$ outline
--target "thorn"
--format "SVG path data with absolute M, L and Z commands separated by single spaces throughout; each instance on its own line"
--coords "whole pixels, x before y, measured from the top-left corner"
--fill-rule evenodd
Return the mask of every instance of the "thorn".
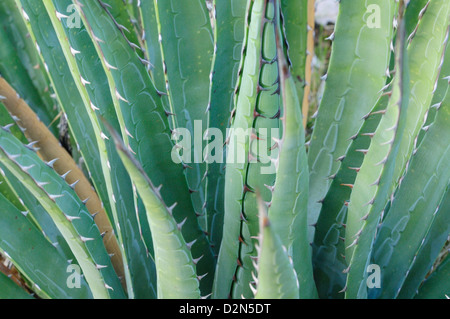
M 50 167 L 51 168 L 53 168 L 54 163 L 58 160 L 60 159 L 56 158 L 46 163 L 46 165 Z
M 87 238 L 80 235 L 80 240 L 84 243 L 86 243 L 88 241 L 92 241 L 95 239 L 93 238 Z
M 187 216 L 181 223 L 177 224 L 178 231 L 179 229 L 181 231 L 182 228 L 187 220 Z
M 60 175 L 63 180 L 65 180 L 69 173 L 70 175 L 71 171 L 71 170 L 67 171 L 65 174 L 61 175 Z
M 40 149 L 37 148 L 34 148 L 34 144 L 35 146 L 38 142 L 39 144 L 39 141 L 34 141 L 30 143 L 26 145 L 25 146 L 25 147 L 32 151 L 36 151 Z
M 387 155 L 384 159 L 374 165 L 376 166 L 384 164 L 387 162 L 388 157 Z
M 345 159 L 346 155 L 343 155 L 339 157 L 334 161 L 338 162 L 336 161 L 341 161 L 341 162 Z
M 14 127 L 14 123 L 9 124 L 4 126 L 2 126 L 2 129 L 9 133 L 11 133 L 10 129 L 13 125 Z
M 339 293 L 344 293 L 347 289 L 347 284 L 343 289 L 338 292 Z
M 190 250 L 195 243 L 196 243 L 197 239 L 194 240 L 188 243 L 186 243 L 187 248 Z
M 66 214 L 64 214 L 66 219 L 70 222 L 74 221 L 72 220 L 77 220 L 82 219 L 78 216 L 70 216 Z
M 328 37 L 324 39 L 327 40 L 333 41 L 335 38 L 335 32 L 334 32 Z
M 208 275 L 208 273 L 205 273 L 205 274 L 198 276 L 197 277 L 197 278 L 200 282 L 204 277 Z
M 104 43 L 104 41 L 96 36 L 96 35 L 92 33 L 92 36 L 95 41 L 99 43 Z
M 195 265 L 197 265 L 200 260 L 205 256 L 203 255 L 202 254 L 199 258 L 193 259 L 194 266 Z
M 80 75 L 80 80 L 83 86 L 85 87 L 87 83 L 88 85 L 92 83 L 86 80 Z
M 376 133 L 364 133 L 360 135 L 365 136 L 370 136 L 368 137 L 373 138 L 375 134 Z
M 106 289 L 111 290 L 115 291 L 114 290 L 114 289 L 110 286 L 105 283 L 104 285 Z
M 93 104 L 91 100 L 90 105 L 91 109 L 95 112 L 96 111 L 101 110 Z
M 249 284 L 250 289 L 251 289 L 253 294 L 256 295 L 257 293 L 257 289 L 252 286 L 252 284 Z
M 367 154 L 368 150 L 369 149 L 357 149 L 354 151 L 362 153 L 365 155 Z
M 115 93 L 116 97 L 120 100 L 124 102 L 129 103 L 129 101 L 122 97 L 119 93 L 116 87 Z
M 245 184 L 244 187 L 244 194 L 248 192 L 253 193 L 255 192 L 249 187 Z
M 328 180 L 332 180 L 336 178 L 337 174 L 338 173 L 334 174 L 333 174 L 327 177 L 326 179 Z
M 115 67 L 110 64 L 104 59 L 105 66 L 110 70 L 117 70 L 119 69 Z
M 98 270 L 103 269 L 108 267 L 108 266 L 96 264 L 96 269 Z
M 54 12 L 56 12 L 56 16 L 59 21 L 61 21 L 61 19 L 66 18 L 68 18 L 68 16 L 61 13 L 57 11 Z
M 75 56 L 77 54 L 81 53 L 81 52 L 74 49 L 75 48 L 70 47 L 70 50 L 73 56 Z
M 342 271 L 342 273 L 347 274 L 350 270 L 351 266 L 348 267 Z
M 170 215 L 173 215 L 173 211 L 176 206 L 177 206 L 177 202 L 176 202 L 171 206 L 167 208 L 167 209 Z M 158 191 L 159 193 L 159 190 Z
M 103 140 L 109 140 L 108 136 L 106 136 L 106 134 L 102 132 L 101 131 L 100 136 L 102 139 Z
M 355 239 L 350 245 L 346 247 L 346 249 L 350 248 L 356 245 L 357 245 L 359 238 L 359 237 Z
M 49 195 L 51 194 L 47 195 L 50 196 L 48 197 L 54 201 L 56 199 L 61 198 L 65 195 L 61 194 L 57 195 Z
M 34 164 L 27 166 L 21 166 L 19 163 L 20 168 L 24 171 L 26 172 L 31 169 L 36 165 Z

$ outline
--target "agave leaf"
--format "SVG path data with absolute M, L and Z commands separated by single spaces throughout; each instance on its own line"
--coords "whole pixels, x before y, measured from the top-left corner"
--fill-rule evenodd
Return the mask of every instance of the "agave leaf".
M 409 57 L 408 67 L 410 71 L 411 92 L 408 109 L 409 107 L 408 115 L 406 120 L 408 124 L 405 128 L 404 137 L 400 146 L 398 158 L 393 172 L 395 181 L 398 182 L 405 171 L 407 163 L 414 149 L 419 132 L 426 119 L 427 112 L 430 106 L 437 83 L 440 70 L 443 60 L 444 52 L 448 39 L 450 2 L 443 0 L 430 1 L 422 17 L 419 22 L 418 27 L 410 41 L 407 49 Z M 430 53 L 427 49 L 431 46 L 437 48 Z
M 381 298 L 396 298 L 404 282 L 415 262 L 416 256 L 424 242 L 425 237 L 435 218 L 437 218 L 436 212 L 450 180 L 450 163 L 448 159 L 450 155 L 450 128 L 448 124 L 450 120 L 450 94 L 448 93 L 437 113 L 436 118 L 408 165 L 408 169 L 392 202 L 388 213 L 379 232 L 374 249 L 373 258 L 374 262 L 382 267 L 382 289 L 379 294 Z
M 309 173 L 308 169 L 302 113 L 301 105 L 297 93 L 297 87 L 294 80 L 294 75 L 289 72 L 289 66 L 283 52 L 280 25 L 278 24 L 276 37 L 281 95 L 282 95 L 282 115 L 281 119 L 283 128 L 282 138 L 276 142 L 279 152 L 276 167 L 276 178 L 272 194 L 272 201 L 268 213 L 274 231 L 280 239 L 281 243 L 287 250 L 288 255 L 293 261 L 293 265 L 296 272 L 301 289 L 299 294 L 302 299 L 317 297 L 317 292 L 314 284 L 311 257 L 311 248 L 308 242 L 307 233 L 307 212 Z
M 73 255 L 64 239 L 46 211 L 42 207 L 39 202 L 12 174 L 5 166 L 0 164 L 1 171 L 0 178 L 0 192 L 3 196 L 29 219 L 31 223 L 43 232 L 47 238 L 65 258 L 66 260 L 73 259 Z M 3 104 L 0 107 L 0 125 L 12 134 L 24 144 L 28 144 L 28 141 L 19 125 L 13 125 L 14 121 Z M 14 110 L 20 109 L 15 106 Z M 36 119 L 35 113 L 32 118 Z
M 39 201 L 49 214 L 68 244 L 79 264 L 95 298 L 125 297 L 119 280 L 112 266 L 110 258 L 104 246 L 101 234 L 92 217 L 81 201 L 67 183 L 51 168 L 41 161 L 35 153 L 24 146 L 8 132 L 0 130 L 0 157 L 3 165 L 11 171 L 14 175 Z
M 376 148 L 376 133 L 356 180 L 354 189 L 350 200 L 348 216 L 352 216 L 352 220 L 347 219 L 346 238 L 347 251 L 346 255 L 351 256 L 355 252 L 351 261 L 357 261 L 356 266 L 350 262 L 346 296 L 352 298 L 366 295 L 364 279 L 368 275 L 364 272 L 368 264 L 368 260 L 360 255 L 366 249 L 372 245 L 376 229 L 375 226 L 381 216 L 388 199 L 399 180 L 414 145 L 414 141 L 421 126 L 420 121 L 431 101 L 433 86 L 437 78 L 438 67 L 442 57 L 448 25 L 448 15 L 449 3 L 441 1 L 435 1 L 430 3 L 421 21 L 417 32 L 406 50 L 408 58 L 402 69 L 408 72 L 407 76 L 403 75 L 403 83 L 409 86 L 402 89 L 402 109 L 397 128 L 398 133 L 392 140 L 392 152 L 388 156 L 370 164 L 376 158 L 375 153 L 370 154 L 372 149 Z M 426 49 L 431 42 L 439 48 L 430 55 Z M 373 184 L 363 196 L 358 187 L 367 188 L 364 184 L 369 186 L 371 180 Z M 395 87 L 390 100 L 395 101 L 400 90 Z M 383 173 L 377 177 L 377 170 L 384 166 L 386 174 Z M 419 70 L 423 70 L 424 65 L 429 65 L 426 69 L 431 71 L 425 74 Z M 384 116 L 377 130 L 381 129 Z M 385 114 L 389 114 L 389 104 Z M 379 150 L 377 156 L 381 155 L 383 151 Z M 377 168 L 373 169 L 374 164 L 378 164 Z M 353 286 L 359 281 L 358 287 Z M 352 282 L 352 289 L 348 286 Z M 357 221 L 358 217 L 363 220 Z
M 20 205 L 15 205 L 27 218 L 34 225 L 43 233 L 48 241 L 54 245 L 59 253 L 67 260 L 74 259 L 74 256 L 61 233 L 47 212 L 40 204 L 38 199 L 4 166 L 0 164 L 0 167 L 5 175 L 0 175 L 0 179 L 4 180 L 3 187 L 12 190 L 10 196 L 2 190 L 2 194 L 11 201 L 10 197 L 15 196 L 19 202 Z
M 77 193 L 80 198 L 89 198 L 89 202 L 87 206 L 91 214 L 97 213 L 96 223 L 99 227 L 100 231 L 106 233 L 105 240 L 109 253 L 116 254 L 120 259 L 120 250 L 112 230 L 111 224 L 103 210 L 102 205 L 96 193 L 92 188 L 91 184 L 67 151 L 61 146 L 59 141 L 54 137 L 44 124 L 40 122 L 36 115 L 22 99 L 18 98 L 16 92 L 2 79 L 0 79 L 0 94 L 4 95 L 4 104 L 14 117 L 19 125 L 24 128 L 25 135 L 32 141 L 29 148 L 36 150 L 42 159 L 49 162 L 58 159 L 52 166 L 64 179 Z M 32 205 L 28 205 L 32 211 L 32 215 L 42 222 L 42 218 L 46 219 L 46 214 L 39 214 L 39 208 L 35 209 Z M 32 204 L 36 200 L 31 196 L 20 185 L 21 195 L 29 199 L 28 204 Z M 115 266 L 122 276 L 123 271 L 123 267 L 119 258 L 119 262 L 115 261 Z M 47 230 L 54 233 L 51 226 Z M 45 229 L 46 222 L 43 223 Z
M 367 298 L 366 271 L 370 258 L 370 252 L 376 232 L 376 228 L 388 199 L 393 182 L 392 173 L 401 140 L 408 108 L 409 88 L 409 75 L 406 66 L 407 56 L 405 52 L 405 34 L 403 14 L 404 14 L 403 2 L 400 2 L 399 17 L 400 27 L 397 33 L 396 72 L 392 87 L 392 93 L 384 114 L 374 134 L 355 181 L 348 206 L 348 210 L 345 234 L 345 256 L 350 266 L 344 271 L 348 273 L 345 289 L 345 298 Z
M 56 101 L 51 97 L 52 89 L 44 65 L 40 59 L 36 46 L 28 35 L 28 31 L 19 11 L 14 1 L 8 0 L 0 3 L 0 19 L 2 22 L 2 27 L 0 31 L 0 41 L 2 48 L 0 51 L 1 56 L 0 61 L 0 70 L 3 76 L 28 103 L 39 117 L 57 137 L 58 135 L 57 123 L 54 121 L 59 112 Z
M 120 0 L 101 0 L 99 2 L 105 10 L 115 22 L 116 26 L 120 31 L 125 39 L 140 57 L 142 62 L 147 65 L 148 61 L 144 60 L 144 51 L 141 46 L 141 42 L 139 38 L 138 30 L 136 28 L 136 23 L 134 15 L 135 7 L 137 6 L 136 1 L 128 1 L 128 2 Z
M 171 111 L 175 114 L 174 121 L 174 128 L 188 129 L 192 137 L 191 144 L 192 158 L 187 164 L 193 168 L 185 171 L 189 187 L 193 191 L 191 195 L 196 212 L 200 214 L 204 213 L 205 193 L 205 179 L 206 165 L 203 158 L 203 151 L 202 142 L 203 132 L 208 126 L 209 111 L 210 105 L 209 92 L 213 49 L 213 37 L 209 13 L 204 0 L 193 0 L 188 3 L 184 3 L 174 0 L 166 1 L 153 1 L 157 18 L 159 36 L 167 84 L 167 90 L 171 106 Z M 206 229 L 206 215 L 202 215 L 200 222 L 203 228 Z
M 182 235 L 181 229 L 185 223 L 177 224 L 172 214 L 173 209 L 164 203 L 160 193 L 159 188 L 156 188 L 146 174 L 142 167 L 120 139 L 119 135 L 110 128 L 119 154 L 142 199 L 146 209 L 148 220 L 152 234 L 155 247 L 155 260 L 157 276 L 158 281 L 157 286 L 158 298 L 173 299 L 196 299 L 200 298 L 199 280 L 197 276 L 195 263 L 188 245 Z
M 88 115 L 95 132 L 97 144 L 100 148 L 100 157 L 109 195 L 112 200 L 111 204 L 113 220 L 115 225 L 124 266 L 129 298 L 153 298 L 157 295 L 154 289 L 147 289 L 153 286 L 155 281 L 154 267 L 152 259 L 148 257 L 148 252 L 142 240 L 138 220 L 134 207 L 132 188 L 131 183 L 119 158 L 115 151 L 115 147 L 102 123 L 98 120 L 96 111 L 106 116 L 107 119 L 117 123 L 117 121 L 110 96 L 104 94 L 108 89 L 107 80 L 93 44 L 84 27 L 76 28 L 71 28 L 67 20 L 61 23 L 55 13 L 63 10 L 69 5 L 71 1 L 58 1 L 56 6 L 50 1 L 43 1 L 59 39 L 74 80 L 81 95 L 85 106 L 85 111 Z M 73 54 L 76 50 L 80 53 Z
M 305 93 L 308 94 L 306 87 L 310 87 L 310 76 L 307 80 L 307 75 L 312 73 L 307 71 L 307 66 L 311 67 L 310 63 L 314 54 L 308 47 L 313 32 L 314 24 L 309 24 L 311 19 L 308 13 L 310 0 L 281 0 L 281 6 L 283 30 L 285 37 L 286 47 L 290 69 L 297 91 L 298 100 L 303 102 Z M 303 126 L 305 126 L 308 114 L 307 103 L 303 107 Z M 308 64 L 306 59 L 309 59 Z
M 275 8 L 272 2 L 263 0 L 251 3 L 247 19 L 246 36 L 243 55 L 242 67 L 238 81 L 235 113 L 227 141 L 227 162 L 225 184 L 225 205 L 224 226 L 222 244 L 219 254 L 214 293 L 216 298 L 224 298 L 228 296 L 238 297 L 242 295 L 247 298 L 252 297 L 253 293 L 248 285 L 252 278 L 252 257 L 257 257 L 253 237 L 257 236 L 259 231 L 258 212 L 255 190 L 259 190 L 264 201 L 269 202 L 271 198 L 271 191 L 264 185 L 273 186 L 275 175 L 275 167 L 270 160 L 278 151 L 275 146 L 272 137 L 272 129 L 278 129 L 280 112 L 279 101 L 279 89 L 275 39 Z M 236 279 L 236 284 L 232 284 L 234 275 Z
M 418 288 L 431 269 L 441 253 L 445 253 L 444 246 L 448 239 L 448 236 L 450 232 L 450 214 L 447 213 L 450 211 L 450 191 L 447 186 L 447 191 L 442 200 L 435 214 L 432 224 L 427 232 L 425 239 L 421 244 L 419 251 L 416 253 L 414 261 L 397 297 L 400 299 L 412 298 L 417 292 Z
M 347 207 L 355 180 L 364 158 L 364 154 L 370 145 L 371 137 L 379 123 L 383 112 L 385 111 L 389 98 L 387 95 L 382 95 L 373 110 L 368 114 L 360 131 L 352 140 L 352 143 L 336 175 L 331 177 L 332 182 L 328 192 L 322 203 L 321 212 L 317 223 L 313 245 L 313 261 L 315 274 L 315 278 L 320 298 L 341 298 L 344 296 L 340 292 L 345 285 L 346 275 L 343 271 L 348 267 L 348 263 L 345 259 L 345 244 L 343 240 L 345 236 L 345 228 L 347 213 Z
M 406 33 L 407 37 L 410 37 L 415 31 L 418 26 L 420 20 L 423 16 L 423 14 L 428 6 L 430 1 L 428 0 L 416 0 L 414 1 L 409 1 L 409 2 L 406 9 L 405 16 L 405 24 Z
M 214 157 L 215 162 L 211 163 L 213 157 L 208 158 L 206 209 L 208 221 L 207 230 L 210 235 L 210 241 L 215 253 L 218 254 L 222 238 L 223 225 L 226 148 L 221 145 L 225 141 L 220 141 L 218 132 L 221 131 L 222 136 L 226 136 L 226 129 L 230 123 L 231 113 L 234 106 L 234 91 L 241 59 L 242 45 L 244 39 L 245 23 L 245 17 L 249 2 L 245 0 L 234 0 L 230 1 L 214 1 L 215 24 L 214 33 L 215 42 L 213 75 L 211 85 L 211 99 L 209 125 L 213 130 L 209 130 L 209 139 L 215 138 L 208 146 L 207 154 L 212 154 L 214 148 L 215 155 L 222 153 L 222 158 Z
M 4 274 L 0 272 L 0 285 L 2 288 L 0 291 L 0 299 L 32 299 L 32 296 L 27 293 L 20 287 L 14 282 L 5 275 Z
M 285 247 L 273 227 L 267 214 L 267 208 L 259 197 L 259 209 L 260 227 L 258 255 L 256 268 L 258 273 L 257 277 L 255 299 L 299 299 L 300 285 L 292 262 Z
M 398 2 L 389 0 L 374 0 L 362 1 L 342 0 L 340 4 L 339 13 L 333 38 L 333 45 L 323 98 L 320 104 L 311 139 L 308 155 L 310 174 L 309 218 L 308 225 L 315 225 L 321 208 L 321 202 L 325 196 L 331 183 L 328 178 L 336 173 L 341 164 L 340 160 L 347 152 L 351 142 L 350 137 L 356 135 L 364 123 L 361 119 L 373 108 L 381 94 L 381 90 L 386 82 L 386 71 L 389 67 L 390 55 L 390 47 L 393 36 L 393 24 L 395 9 Z M 381 13 L 378 27 L 371 26 L 369 22 L 373 5 L 377 6 Z M 311 226 L 309 234 L 309 239 L 312 243 L 314 230 Z
M 442 63 L 440 67 L 440 72 L 436 84 L 431 105 L 428 109 L 426 115 L 426 119 L 421 131 L 420 131 L 416 141 L 415 142 L 415 147 L 417 147 L 421 142 L 424 136 L 426 135 L 427 129 L 436 118 L 436 113 L 449 89 L 450 63 L 450 41 L 447 41 L 447 46 L 444 53 Z
M 166 78 L 164 72 L 163 60 L 161 46 L 159 42 L 159 36 L 157 15 L 155 10 L 155 6 L 152 0 L 148 1 L 140 1 L 139 6 L 139 15 L 142 22 L 143 28 L 142 40 L 144 44 L 147 57 L 149 64 L 148 68 L 156 89 L 160 92 L 167 93 L 166 86 Z M 167 96 L 163 96 L 163 102 L 166 109 L 170 109 L 170 105 Z
M 450 275 L 450 255 L 448 255 L 444 260 L 423 284 L 420 288 L 418 294 L 414 297 L 417 299 L 449 299 L 450 295 L 450 291 L 448 283 L 448 279 Z
M 161 193 L 166 203 L 178 203 L 174 210 L 174 216 L 178 223 L 186 219 L 186 225 L 183 229 L 183 235 L 187 242 L 196 241 L 192 251 L 195 256 L 204 254 L 204 258 L 197 265 L 201 273 L 214 274 L 214 265 L 212 253 L 206 237 L 198 223 L 196 212 L 193 208 L 190 194 L 184 174 L 185 165 L 175 161 L 177 157 L 172 155 L 174 147 L 170 138 L 171 134 L 167 118 L 168 114 L 163 108 L 159 94 L 151 80 L 147 70 L 99 3 L 85 0 L 77 0 L 78 7 L 83 21 L 102 61 L 103 67 L 107 75 L 113 100 L 119 100 L 120 108 L 115 107 L 125 145 L 130 148 L 148 175 L 156 185 L 163 185 Z M 205 278 L 201 283 L 202 293 L 209 295 L 212 283 L 212 278 Z M 117 55 L 115 50 L 122 50 L 125 54 Z M 125 81 L 131 77 L 134 81 Z
M 2 209 L 2 214 L 0 214 L 0 251 L 10 259 L 25 278 L 30 281 L 32 289 L 42 298 L 93 298 L 88 285 L 83 277 L 79 277 L 79 289 L 70 289 L 67 284 L 70 273 L 67 271 L 69 263 L 44 236 L 41 231 L 34 226 L 24 215 L 0 194 L 0 202 Z M 7 297 L 13 297 L 7 293 L 9 284 L 5 283 L 5 279 L 0 273 L 0 295 Z M 23 297 L 26 295 L 23 290 L 19 295 L 18 288 L 9 291 L 16 291 L 18 297 Z M 4 288 L 3 283 L 7 284 Z
M 28 141 L 23 134 L 18 126 L 13 124 L 14 122 L 9 113 L 5 107 L 3 103 L 0 102 L 0 126 L 7 129 L 23 143 L 27 143 Z M 25 209 L 24 205 L 21 202 L 18 197 L 13 188 L 11 188 L 5 180 L 3 174 L 0 174 L 0 193 L 4 196 L 15 206 L 20 210 L 24 211 Z
M 24 1 L 15 0 L 18 6 L 23 15 L 32 38 L 37 45 L 49 71 L 50 79 L 62 109 L 66 115 L 71 132 L 76 143 L 80 151 L 96 190 L 105 208 L 106 212 L 110 212 L 110 199 L 107 192 L 105 181 L 102 171 L 101 162 L 94 131 L 87 113 L 83 111 L 83 102 L 74 82 L 56 34 L 42 2 L 24 0 Z

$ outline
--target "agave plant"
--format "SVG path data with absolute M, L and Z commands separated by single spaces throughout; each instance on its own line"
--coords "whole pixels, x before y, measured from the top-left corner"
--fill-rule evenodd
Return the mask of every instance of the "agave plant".
M 443 298 L 450 293 L 448 243 L 450 228 L 450 51 L 448 47 L 450 2 L 446 0 L 342 0 L 334 32 L 328 39 L 332 44 L 324 91 L 316 113 L 311 119 L 309 106 L 314 33 L 314 0 L 138 0 L 3 0 L 0 5 L 0 113 L 0 298 L 218 298 Z

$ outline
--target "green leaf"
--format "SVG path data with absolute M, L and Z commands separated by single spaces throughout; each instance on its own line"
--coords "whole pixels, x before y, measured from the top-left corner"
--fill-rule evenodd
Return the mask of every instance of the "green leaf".
M 324 198 L 332 181 L 328 179 L 337 172 L 341 164 L 340 159 L 346 155 L 351 142 L 351 137 L 357 134 L 363 124 L 362 118 L 372 109 L 381 95 L 381 91 L 386 82 L 386 72 L 389 66 L 390 56 L 390 47 L 393 36 L 393 24 L 396 1 L 386 0 L 372 0 L 364 1 L 342 0 L 340 6 L 334 34 L 332 50 L 323 98 L 320 104 L 311 139 L 308 156 L 310 175 L 309 217 L 308 224 L 312 225 L 316 223 L 321 207 L 321 202 Z M 373 21 L 373 8 L 374 4 L 379 10 L 379 25 L 374 27 L 369 24 L 369 18 Z M 309 239 L 312 243 L 314 230 L 311 226 L 309 234 Z
M 431 104 L 438 79 L 441 64 L 443 60 L 444 51 L 446 47 L 448 37 L 450 2 L 443 0 L 430 1 L 430 2 L 410 42 L 407 50 L 409 57 L 408 67 L 410 71 L 410 94 L 407 119 L 406 118 L 407 125 L 403 133 L 404 137 L 400 146 L 398 158 L 393 172 L 395 181 L 398 182 L 405 171 L 407 163 L 416 145 L 416 140 L 420 130 L 426 118 L 425 117 Z M 435 47 L 436 49 L 430 52 L 428 47 Z
M 358 172 L 364 159 L 364 153 L 368 148 L 371 142 L 371 136 L 377 127 L 389 101 L 388 95 L 382 95 L 374 108 L 367 116 L 361 129 L 358 133 L 352 140 L 351 145 L 336 175 L 331 177 L 332 182 L 326 196 L 323 201 L 318 221 L 315 228 L 316 230 L 313 245 L 313 259 L 315 278 L 320 298 L 344 298 L 343 294 L 339 293 L 345 286 L 346 275 L 343 271 L 348 267 L 348 263 L 345 259 L 345 244 L 343 240 L 345 236 L 345 226 L 347 215 L 347 207 L 355 180 Z
M 116 133 L 112 132 L 113 137 L 119 154 L 137 189 L 143 201 L 147 214 L 148 220 L 152 234 L 155 247 L 155 260 L 157 276 L 158 281 L 157 286 L 158 298 L 173 299 L 197 299 L 200 297 L 199 282 L 196 272 L 196 261 L 193 260 L 190 249 L 190 244 L 186 243 L 181 232 L 181 228 L 184 227 L 184 223 L 178 224 L 172 216 L 173 207 L 168 207 L 163 201 L 159 189 L 154 186 L 139 163 L 125 146 Z
M 370 259 L 370 255 L 378 224 L 393 188 L 394 180 L 392 176 L 392 171 L 395 165 L 399 147 L 402 140 L 406 116 L 408 112 L 409 86 L 409 75 L 407 67 L 407 56 L 405 52 L 405 36 L 403 14 L 403 6 L 399 10 L 400 27 L 397 36 L 397 50 L 395 58 L 396 75 L 392 84 L 392 93 L 385 111 L 375 132 L 355 181 L 348 206 L 348 210 L 345 234 L 345 256 L 350 266 L 344 271 L 348 273 L 346 285 L 344 289 L 346 298 L 367 298 L 366 272 Z
M 297 92 L 297 87 L 294 80 L 294 75 L 290 73 L 288 63 L 284 55 L 281 39 L 282 34 L 278 20 L 277 25 L 276 32 L 279 75 L 282 100 L 282 138 L 276 141 L 276 146 L 279 150 L 279 155 L 275 162 L 276 178 L 272 193 L 272 199 L 268 213 L 274 231 L 280 239 L 281 243 L 287 250 L 288 256 L 293 259 L 293 265 L 298 277 L 300 288 L 300 297 L 304 299 L 317 297 L 317 291 L 314 283 L 311 259 L 311 249 L 307 236 L 307 212 L 308 196 L 309 174 L 305 144 L 305 135 L 304 131 L 301 104 Z
M 20 287 L 14 282 L 5 275 L 2 273 L 0 273 L 0 287 L 3 287 L 0 291 L 0 299 L 32 299 L 31 295 L 27 293 Z
M 433 266 L 441 253 L 445 253 L 444 246 L 448 239 L 448 235 L 450 232 L 450 214 L 447 213 L 450 211 L 450 190 L 447 186 L 447 191 L 439 206 L 432 223 L 423 242 L 421 244 L 420 248 L 415 257 L 414 262 L 398 294 L 398 299 L 412 298 L 417 292 L 419 286 Z
M 83 277 L 79 278 L 79 288 L 75 289 L 70 289 L 67 284 L 71 273 L 68 270 L 69 263 L 44 236 L 24 215 L 0 194 L 0 204 L 2 208 L 2 214 L 0 214 L 0 251 L 9 258 L 24 277 L 31 282 L 31 286 L 38 296 L 45 298 L 56 298 L 60 299 L 75 298 L 93 298 L 88 285 Z M 0 276 L 0 296 L 9 298 L 14 295 L 5 294 L 3 281 Z M 22 292 L 22 296 L 26 293 Z
M 450 128 L 448 124 L 450 120 L 450 94 L 448 93 L 436 115 L 436 119 L 429 129 L 422 142 L 412 157 L 406 173 L 396 193 L 386 217 L 379 232 L 374 249 L 373 258 L 374 262 L 382 268 L 382 276 L 381 280 L 382 288 L 380 298 L 396 298 L 404 282 L 415 262 L 419 251 L 436 215 L 437 209 L 444 195 L 450 180 L 450 163 L 448 159 L 450 155 Z
M 420 288 L 418 294 L 414 297 L 417 299 L 449 299 L 450 295 L 450 287 L 448 281 L 450 274 L 450 254 L 445 259 L 430 276 L 423 284 Z
M 227 140 L 227 162 L 225 177 L 225 212 L 222 244 L 219 254 L 213 293 L 216 298 L 225 298 L 229 296 L 252 298 L 253 294 L 248 284 L 252 279 L 252 259 L 257 254 L 253 237 L 257 236 L 259 231 L 258 210 L 255 191 L 259 191 L 264 202 L 271 201 L 270 187 L 275 183 L 275 168 L 270 158 L 276 158 L 278 150 L 274 145 L 272 138 L 280 138 L 271 129 L 278 129 L 280 124 L 280 102 L 275 37 L 275 8 L 273 3 L 266 0 L 252 2 L 248 9 L 248 13 L 243 56 L 237 87 L 236 108 Z
M 174 129 L 180 128 L 188 130 L 192 136 L 190 145 L 185 146 L 191 150 L 192 157 L 186 164 L 193 168 L 185 171 L 189 189 L 193 191 L 191 195 L 194 207 L 197 213 L 201 214 L 200 223 L 204 230 L 206 226 L 206 215 L 204 215 L 205 191 L 205 181 L 206 166 L 203 156 L 202 138 L 204 130 L 208 127 L 210 100 L 209 92 L 213 51 L 213 37 L 209 13 L 204 0 L 192 0 L 185 4 L 176 0 L 158 1 L 153 0 L 158 24 L 158 29 L 167 84 L 167 92 L 170 102 L 171 110 L 175 115 L 173 119 L 174 123 Z
M 101 59 L 104 70 L 107 75 L 112 98 L 120 103 L 120 107 L 116 107 L 116 111 L 121 127 L 122 138 L 126 146 L 136 154 L 136 158 L 141 164 L 146 173 L 156 185 L 163 185 L 161 195 L 166 203 L 178 203 L 174 210 L 174 216 L 178 223 L 182 222 L 187 216 L 186 225 L 182 230 L 184 238 L 188 242 L 196 241 L 196 245 L 192 246 L 192 252 L 195 258 L 204 255 L 197 265 L 201 274 L 210 274 L 201 283 L 202 293 L 209 294 L 211 289 L 214 266 L 212 252 L 206 237 L 199 225 L 195 211 L 192 205 L 190 193 L 184 173 L 185 166 L 181 163 L 175 161 L 180 159 L 173 155 L 174 147 L 170 137 L 171 133 L 166 112 L 163 107 L 159 94 L 151 80 L 147 70 L 133 50 L 126 41 L 111 19 L 98 2 L 77 0 L 82 19 Z M 117 55 L 115 50 L 120 50 L 124 54 Z M 126 80 L 132 77 L 133 81 Z
M 0 61 L 0 68 L 2 75 L 26 101 L 40 118 L 57 137 L 59 134 L 56 121 L 54 121 L 60 111 L 56 101 L 52 96 L 53 92 L 45 65 L 41 60 L 35 43 L 29 35 L 25 24 L 14 0 L 2 1 L 0 5 L 0 19 L 2 26 L 0 33 L 0 41 L 2 48 L 0 51 L 1 56 Z
M 43 1 L 59 39 L 74 80 L 83 99 L 85 110 L 94 129 L 97 143 L 99 148 L 103 174 L 106 180 L 108 195 L 112 200 L 111 205 L 113 218 L 123 259 L 129 298 L 152 298 L 156 297 L 156 291 L 148 288 L 154 286 L 156 280 L 153 261 L 148 255 L 148 251 L 143 242 L 134 204 L 131 182 L 116 152 L 114 143 L 110 141 L 106 130 L 97 117 L 97 112 L 119 127 L 111 96 L 104 93 L 109 91 L 108 83 L 99 58 L 84 25 L 80 25 L 80 28 L 73 28 L 68 24 L 69 20 L 59 21 L 55 12 L 61 13 L 71 4 L 70 0 L 63 0 L 54 5 L 52 1 Z
M 206 209 L 208 221 L 207 230 L 210 235 L 210 241 L 215 253 L 219 253 L 223 232 L 224 206 L 224 199 L 226 148 L 222 146 L 224 141 L 219 138 L 219 131 L 226 137 L 226 129 L 230 123 L 231 115 L 234 105 L 234 94 L 241 58 L 245 27 L 245 18 L 248 4 L 248 0 L 216 1 L 214 3 L 215 12 L 215 26 L 214 30 L 215 46 L 214 64 L 211 88 L 211 102 L 209 114 L 209 138 L 215 138 L 208 145 L 208 156 Z M 216 156 L 222 152 L 222 159 Z M 212 156 L 215 151 L 214 162 Z
M 304 88 L 306 84 L 305 74 L 306 70 L 307 47 L 308 25 L 308 0 L 281 0 L 282 22 L 285 39 L 291 72 L 297 91 L 298 100 L 303 102 Z
M 61 48 L 58 38 L 44 7 L 42 1 L 16 0 L 19 8 L 26 17 L 26 22 L 31 36 L 39 46 L 42 57 L 48 68 L 51 82 L 54 88 L 62 109 L 66 115 L 70 129 L 77 146 L 81 153 L 96 190 L 107 212 L 111 211 L 109 198 L 101 164 L 95 133 L 88 115 L 85 111 L 81 97 L 75 84 Z
M 38 157 L 33 151 L 29 150 L 8 132 L 0 129 L 0 160 L 14 175 L 39 201 L 51 217 L 68 244 L 79 264 L 95 298 L 125 297 L 119 280 L 111 264 L 110 258 L 103 244 L 102 237 L 92 217 L 76 194 L 67 183 Z
M 259 197 L 260 231 L 257 265 L 255 267 L 257 271 L 256 289 L 255 296 L 256 299 L 299 299 L 300 285 L 294 267 L 292 260 L 288 255 L 286 248 L 273 228 L 267 213 L 265 205 Z

